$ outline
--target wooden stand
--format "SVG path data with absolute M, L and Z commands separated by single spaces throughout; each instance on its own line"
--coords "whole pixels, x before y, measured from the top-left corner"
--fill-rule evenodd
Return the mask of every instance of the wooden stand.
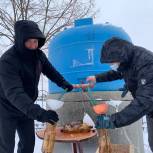
M 110 139 L 108 135 L 108 130 L 106 129 L 98 129 L 99 141 L 99 153 L 114 153 L 112 151 L 112 147 L 110 141 Z
M 97 132 L 95 131 L 93 131 L 85 133 L 81 134 L 83 133 L 69 134 L 61 132 L 61 128 L 59 127 L 55 129 L 57 130 L 56 131 L 55 142 L 67 143 L 71 143 L 72 145 L 72 152 L 75 153 L 83 153 L 83 147 L 81 146 L 81 142 L 84 141 L 85 141 L 92 138 L 97 135 Z M 112 153 L 134 153 L 134 147 L 133 145 L 119 144 L 111 144 L 111 149 Z M 41 131 L 37 131 L 36 134 L 40 139 L 44 139 L 45 132 L 44 131 L 46 130 L 39 130 Z M 97 153 L 99 153 L 99 147 L 96 152 Z M 103 135 L 103 132 L 102 133 Z
M 42 146 L 42 153 L 53 153 L 54 146 L 56 133 L 56 125 L 54 125 L 47 123 L 46 130 L 45 128 L 44 134 L 44 138 Z
M 112 144 L 110 143 L 110 139 L 108 134 L 108 130 L 106 129 L 98 129 L 99 141 L 99 147 L 96 152 L 97 153 L 134 153 L 134 147 L 133 145 L 117 144 Z
M 72 152 L 75 153 L 83 153 L 83 149 L 81 145 L 81 142 L 84 141 L 85 141 L 92 138 L 97 135 L 97 134 L 96 130 L 91 130 L 90 132 L 82 133 L 75 133 L 71 134 L 69 133 L 65 133 L 61 132 L 61 128 L 59 127 L 57 128 L 56 129 L 56 133 L 55 140 L 56 142 L 67 143 L 71 143 L 72 145 Z M 37 138 L 44 139 L 45 135 L 45 130 L 39 130 L 41 131 L 37 131 L 36 134 L 39 137 Z

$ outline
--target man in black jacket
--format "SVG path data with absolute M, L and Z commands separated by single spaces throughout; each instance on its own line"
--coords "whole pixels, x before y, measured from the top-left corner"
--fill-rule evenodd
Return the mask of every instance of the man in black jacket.
M 73 90 L 73 86 L 67 82 L 55 68 L 50 63 L 45 55 L 40 49 L 45 43 L 45 38 L 35 22 L 26 20 L 22 20 L 15 23 L 15 42 L 13 46 L 9 50 L 4 53 L 0 59 L 0 153 L 14 153 L 15 137 L 15 133 L 17 129 L 19 138 L 18 149 L 18 153 L 33 153 L 35 140 L 34 125 L 34 120 L 37 120 L 41 122 L 47 122 L 53 124 L 58 121 L 58 116 L 56 112 L 50 110 L 46 111 L 38 105 L 34 103 L 37 98 L 38 94 L 38 85 L 40 74 L 41 73 L 47 76 L 50 80 L 54 82 L 60 87 L 69 91 Z
M 125 83 L 126 91 L 130 91 L 133 97 L 133 99 L 131 103 L 121 111 L 117 113 L 113 114 L 109 117 L 107 119 L 108 124 L 106 125 L 112 125 L 117 128 L 120 127 L 128 125 L 136 121 L 145 115 L 147 116 L 147 121 L 148 131 L 149 143 L 152 151 L 153 153 L 153 53 L 141 47 L 136 46 L 131 43 L 121 39 L 117 38 L 114 38 L 107 40 L 103 46 L 101 52 L 101 60 L 100 58 L 101 63 L 109 63 L 112 68 L 113 69 L 105 73 L 94 75 L 96 76 L 89 76 L 86 80 L 95 83 L 102 82 L 111 81 L 119 79 L 124 79 Z M 112 128 L 110 127 L 103 127 L 106 128 Z

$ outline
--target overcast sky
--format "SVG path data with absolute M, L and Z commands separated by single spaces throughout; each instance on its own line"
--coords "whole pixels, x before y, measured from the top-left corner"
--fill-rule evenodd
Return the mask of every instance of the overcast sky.
M 114 25 L 122 27 L 130 36 L 132 39 L 133 43 L 134 43 L 141 46 L 153 51 L 153 0 L 95 0 L 96 2 L 96 6 L 100 11 L 97 15 L 97 16 L 94 22 L 96 23 L 100 23 L 109 22 L 113 24 Z

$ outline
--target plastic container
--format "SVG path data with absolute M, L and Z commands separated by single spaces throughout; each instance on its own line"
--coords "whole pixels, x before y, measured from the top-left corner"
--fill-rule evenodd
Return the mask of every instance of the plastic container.
M 115 36 L 126 40 L 131 41 L 130 37 L 128 35 L 121 27 L 117 27 L 112 25 L 108 23 L 102 24 L 93 24 L 93 22 L 92 18 L 86 18 L 84 19 L 76 20 L 75 23 L 75 27 L 68 29 L 65 30 L 57 35 L 50 41 L 49 48 L 49 59 L 51 62 L 60 73 L 70 82 L 75 84 L 80 83 L 85 83 L 85 79 L 87 76 L 108 71 L 110 68 L 108 64 L 101 64 L 100 61 L 100 57 L 101 49 L 105 41 Z M 119 81 L 116 81 L 101 83 L 96 84 L 95 88 L 92 89 L 95 91 L 113 91 L 118 90 L 123 87 L 123 81 L 121 80 L 117 80 Z M 62 89 L 58 87 L 53 83 L 49 82 L 49 92 L 52 93 L 60 92 L 63 90 Z

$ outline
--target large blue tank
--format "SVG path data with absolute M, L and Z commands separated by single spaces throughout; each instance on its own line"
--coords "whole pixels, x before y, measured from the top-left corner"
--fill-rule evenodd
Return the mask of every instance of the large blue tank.
M 106 40 L 107 40 L 114 36 L 119 37 L 126 40 L 131 41 L 130 37 L 128 35 L 121 27 L 117 27 L 112 25 L 108 23 L 102 24 L 93 24 L 93 22 L 92 18 L 86 18 L 84 19 L 76 20 L 75 23 L 75 27 L 68 29 L 65 30 L 54 37 L 51 41 L 49 45 L 49 59 L 50 61 L 59 72 L 70 82 L 74 84 L 84 82 L 85 84 L 85 79 L 87 76 L 108 71 L 110 68 L 108 64 L 101 64 L 100 61 L 100 54 L 102 46 Z M 117 90 L 123 87 L 123 83 L 125 83 L 121 80 L 109 82 L 102 83 L 98 83 L 93 90 L 96 91 L 110 91 Z M 49 81 L 49 91 L 50 93 L 54 93 L 62 91 L 62 89 L 58 87 L 53 83 Z

